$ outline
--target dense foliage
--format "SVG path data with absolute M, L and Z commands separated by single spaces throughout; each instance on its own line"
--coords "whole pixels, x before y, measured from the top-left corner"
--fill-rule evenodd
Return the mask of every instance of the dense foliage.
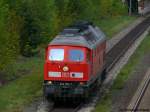
M 16 58 L 19 54 L 26 56 L 32 56 L 36 53 L 37 53 L 39 47 L 47 44 L 51 39 L 55 35 L 65 26 L 79 20 L 89 20 L 94 22 L 99 21 L 102 19 L 110 17 L 117 16 L 124 14 L 127 12 L 125 7 L 121 2 L 121 0 L 0 0 L 0 49 L 1 47 L 0 54 L 0 69 L 4 69 L 6 65 Z
M 18 29 L 17 24 L 20 22 L 15 20 L 18 18 L 16 17 L 15 12 L 10 13 L 8 9 L 8 5 L 6 4 L 1 0 L 0 1 L 0 70 L 2 69 L 13 60 L 15 59 L 15 58 L 19 53 L 19 42 L 18 44 L 19 38 Z

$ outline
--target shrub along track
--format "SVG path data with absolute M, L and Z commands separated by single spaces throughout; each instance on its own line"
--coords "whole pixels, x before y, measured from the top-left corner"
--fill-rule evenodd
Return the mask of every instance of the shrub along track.
M 106 66 L 108 73 L 113 67 L 126 52 L 129 48 L 134 42 L 139 37 L 143 34 L 146 29 L 150 26 L 150 17 L 149 17 L 147 18 L 143 21 L 143 22 L 138 25 L 132 30 L 121 40 L 106 54 Z M 59 105 L 60 106 L 56 106 L 52 107 L 52 109 L 48 111 L 51 112 L 75 112 L 79 110 L 81 106 L 82 108 L 83 104 L 80 104 L 78 105 L 67 108 L 69 107 L 65 106 L 64 107 Z

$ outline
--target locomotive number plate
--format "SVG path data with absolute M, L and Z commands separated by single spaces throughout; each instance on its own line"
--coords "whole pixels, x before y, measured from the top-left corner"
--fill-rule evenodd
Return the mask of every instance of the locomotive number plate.
M 62 72 L 62 77 L 69 78 L 70 77 L 70 73 L 68 72 Z

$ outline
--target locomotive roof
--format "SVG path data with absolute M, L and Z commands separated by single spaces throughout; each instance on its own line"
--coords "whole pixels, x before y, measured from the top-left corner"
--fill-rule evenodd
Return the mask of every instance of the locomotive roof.
M 106 40 L 105 35 L 99 28 L 95 26 L 91 23 L 87 22 L 83 23 L 76 24 L 67 28 L 66 28 L 57 36 L 51 41 L 50 45 L 68 45 L 79 46 L 86 47 L 90 49 L 94 49 L 96 46 L 96 45 L 101 43 L 105 41 Z

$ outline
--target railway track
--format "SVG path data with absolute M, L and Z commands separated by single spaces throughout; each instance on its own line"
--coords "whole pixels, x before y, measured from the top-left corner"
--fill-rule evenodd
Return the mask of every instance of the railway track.
M 147 90 L 150 85 L 150 69 L 147 74 L 145 79 L 144 80 L 144 84 L 143 82 L 142 87 L 140 87 L 139 91 L 138 89 L 139 93 L 137 96 L 137 97 L 132 105 L 132 107 L 129 107 L 131 111 L 132 112 L 136 112 L 140 111 L 140 108 L 139 108 L 143 98 L 144 98 L 145 93 L 146 95 Z
M 106 60 L 106 65 L 107 71 L 110 71 L 115 64 L 125 53 L 128 49 L 134 42 L 139 36 L 140 38 L 140 34 L 141 36 L 142 34 L 150 25 L 150 17 L 148 17 L 148 18 L 138 25 L 137 26 L 137 27 L 132 30 L 121 40 L 107 53 Z
M 110 71 L 117 62 L 125 53 L 134 42 L 137 38 L 138 39 L 150 25 L 150 17 L 148 17 L 148 18 L 143 21 L 143 22 L 138 25 L 137 26 L 137 27 L 132 30 L 121 40 L 106 54 L 106 65 L 107 71 Z M 83 104 L 80 104 L 72 107 L 64 106 L 55 106 L 48 112 L 77 112 L 77 110 L 81 109 L 79 108 L 83 106 Z

